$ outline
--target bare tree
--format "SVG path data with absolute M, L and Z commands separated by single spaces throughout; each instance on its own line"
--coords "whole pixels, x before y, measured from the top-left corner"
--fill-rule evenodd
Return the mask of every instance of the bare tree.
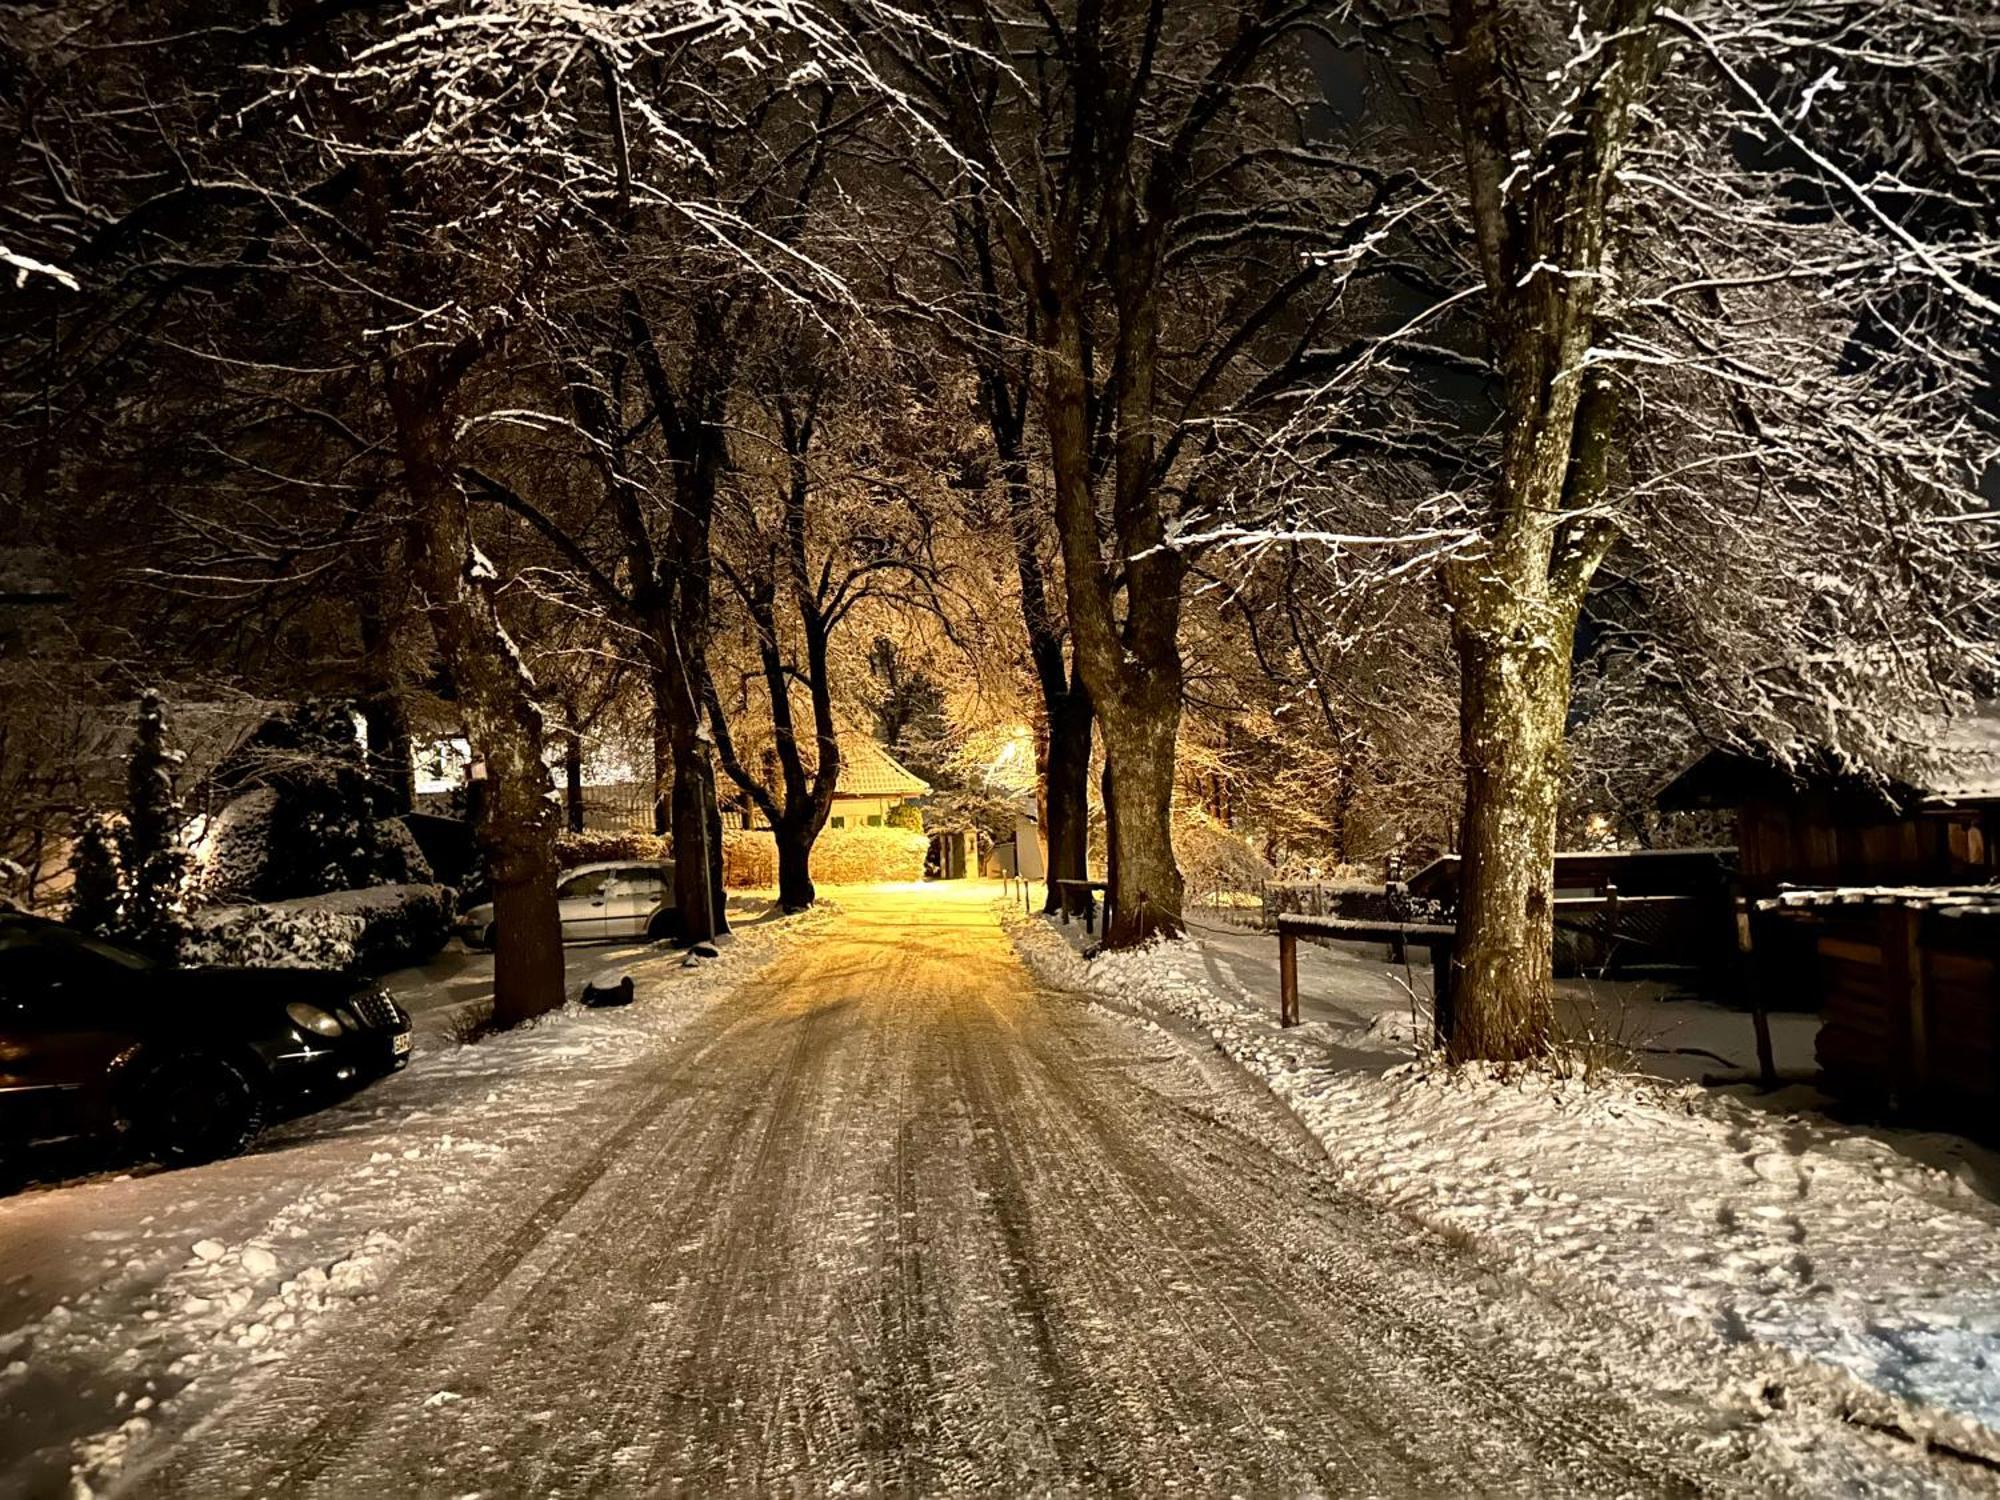
M 780 906 L 801 911 L 816 899 L 809 868 L 812 845 L 826 823 L 843 766 L 830 651 L 836 631 L 859 609 L 907 585 L 930 576 L 923 513 L 908 459 L 924 462 L 922 453 L 899 455 L 891 441 L 876 393 L 888 385 L 878 364 L 856 347 L 843 352 L 824 339 L 814 321 L 795 317 L 787 337 L 757 361 L 751 372 L 768 425 L 769 459 L 748 462 L 728 509 L 728 545 L 718 560 L 749 626 L 763 692 L 760 716 L 769 732 L 763 757 L 745 757 L 722 694 L 709 682 L 708 703 L 723 766 L 733 782 L 768 823 L 777 846 Z M 803 733 L 793 698 L 795 685 L 804 690 L 812 729 Z
M 1223 434 L 1263 402 L 1262 377 L 1311 341 L 1313 320 L 1295 316 L 1325 275 L 1320 260 L 1297 251 L 1363 234 L 1381 197 L 1360 177 L 1328 192 L 1324 176 L 1299 177 L 1300 166 L 1324 162 L 1306 139 L 1307 102 L 1314 92 L 1301 44 L 1318 23 L 1316 6 L 1275 1 L 1220 8 L 1191 4 L 986 5 L 933 24 L 875 28 L 882 68 L 971 166 L 950 182 L 976 196 L 1030 317 L 1021 333 L 1031 339 L 1075 662 L 1103 737 L 1107 764 L 1108 872 L 1115 912 L 1106 941 L 1125 946 L 1180 927 L 1181 884 L 1171 848 L 1171 807 L 1184 674 L 1178 638 L 1189 551 L 1174 544 L 1188 496 L 1205 486 Z

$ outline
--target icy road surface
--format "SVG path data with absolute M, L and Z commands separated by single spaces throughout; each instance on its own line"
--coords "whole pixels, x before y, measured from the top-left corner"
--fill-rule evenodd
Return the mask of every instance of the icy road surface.
M 744 1491 L 1026 1492 L 1059 1489 L 1364 1495 L 1637 1494 L 1815 1488 L 1809 1476 L 1771 1471 L 1717 1393 L 1651 1390 L 1642 1354 L 1576 1336 L 1567 1313 L 1334 1184 L 1300 1130 L 1234 1068 L 1178 1039 L 1038 988 L 1010 950 L 981 889 L 843 893 L 845 914 L 657 1041 L 636 1065 L 592 1076 L 601 1110 L 452 1200 L 371 1297 L 340 1307 L 283 1358 L 245 1371 L 225 1397 L 161 1422 L 110 1483 L 127 1495 L 558 1495 Z

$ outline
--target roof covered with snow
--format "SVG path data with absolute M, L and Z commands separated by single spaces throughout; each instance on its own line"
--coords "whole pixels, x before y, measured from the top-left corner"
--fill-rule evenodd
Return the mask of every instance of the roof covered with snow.
M 1898 779 L 1923 792 L 1927 799 L 1946 802 L 2000 800 L 2000 701 L 1987 700 L 1968 713 L 1934 720 L 1929 743 L 1898 770 Z
M 1924 886 L 1879 886 L 1790 889 L 1759 905 L 1767 909 L 1818 910 L 1846 906 L 1899 907 L 1953 916 L 2000 917 L 2000 884 L 1950 887 Z
M 1965 711 L 1916 720 L 1901 736 L 1907 750 L 1872 776 L 1867 768 L 1839 762 L 1832 754 L 1787 768 L 1776 755 L 1761 756 L 1747 749 L 1713 748 L 1683 770 L 1655 795 L 1656 804 L 1669 811 L 1738 806 L 1750 801 L 1780 798 L 1812 786 L 1911 810 L 2000 801 L 2000 701 L 1986 700 Z
M 852 797 L 913 797 L 925 795 L 931 790 L 930 784 L 911 772 L 871 738 L 856 738 L 843 743 L 841 751 L 842 760 L 836 795 Z

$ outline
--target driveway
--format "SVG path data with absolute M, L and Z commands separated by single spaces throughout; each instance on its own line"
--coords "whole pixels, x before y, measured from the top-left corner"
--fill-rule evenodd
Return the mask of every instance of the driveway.
M 1021 967 L 980 890 L 845 891 L 843 916 L 702 1011 L 639 1066 L 607 1076 L 603 1130 L 555 1142 L 533 1190 L 473 1191 L 375 1294 L 184 1430 L 162 1430 L 122 1484 L 131 1495 L 533 1494 L 1162 1491 L 1413 1495 L 1684 1493 L 1718 1484 L 1715 1414 L 1612 1388 L 1558 1305 L 1501 1282 L 1460 1250 L 1341 1190 L 1271 1098 L 1211 1055 L 1039 987 Z

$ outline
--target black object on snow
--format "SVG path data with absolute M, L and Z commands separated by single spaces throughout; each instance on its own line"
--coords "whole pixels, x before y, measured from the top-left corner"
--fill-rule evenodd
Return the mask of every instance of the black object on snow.
M 594 1007 L 611 1007 L 628 1005 L 633 1002 L 635 991 L 633 978 L 625 973 L 604 973 L 587 982 L 580 996 L 581 1004 Z

